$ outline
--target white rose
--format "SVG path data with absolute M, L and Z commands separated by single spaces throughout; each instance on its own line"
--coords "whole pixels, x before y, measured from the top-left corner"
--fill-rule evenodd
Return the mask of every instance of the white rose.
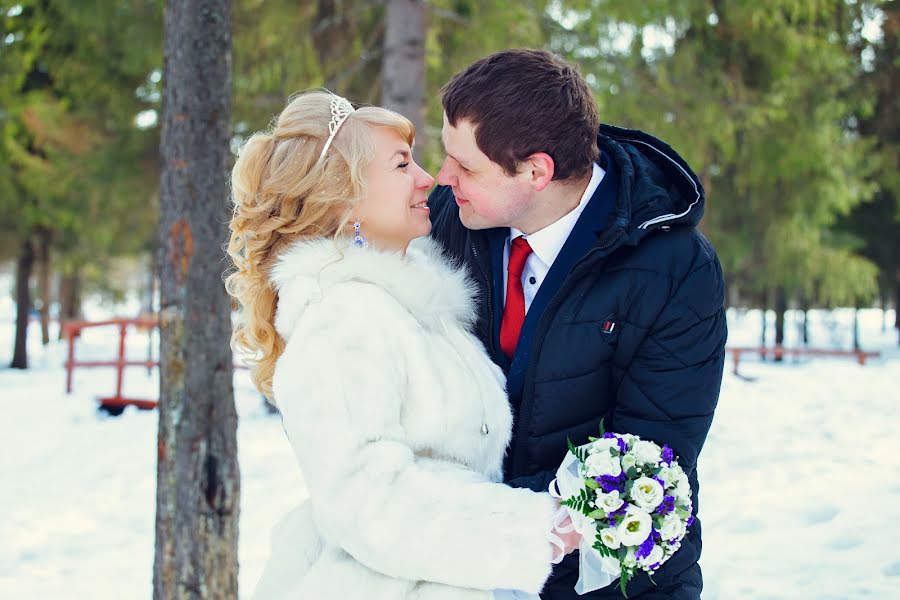
M 685 530 L 684 522 L 674 513 L 669 513 L 665 518 L 660 529 L 660 535 L 664 541 L 669 541 L 677 538 L 683 534 Z
M 658 563 L 663 559 L 664 555 L 663 549 L 658 545 L 654 545 L 653 549 L 648 556 L 640 561 L 642 565 L 649 566 Z
M 654 479 L 645 476 L 636 480 L 631 490 L 631 496 L 635 504 L 646 511 L 651 512 L 659 506 L 664 497 L 664 491 L 662 485 Z
M 630 507 L 625 516 L 617 527 L 617 532 L 621 543 L 627 546 L 638 546 L 646 540 L 652 529 L 652 520 L 650 516 L 647 512 L 636 507 Z
M 591 453 L 597 452 L 596 453 L 608 452 L 611 450 L 619 451 L 619 448 L 617 440 L 613 438 L 600 438 L 591 443 Z
M 686 480 L 686 475 L 681 467 L 676 462 L 670 467 L 664 467 L 660 472 L 659 476 L 666 481 L 666 486 L 667 488 L 676 486 L 678 481 L 682 478 Z
M 665 486 L 667 489 L 675 485 L 675 476 L 671 468 L 663 466 L 660 470 L 657 475 L 661 479 L 665 482 Z
M 586 458 L 585 463 L 586 472 L 589 477 L 595 477 L 605 475 L 618 476 L 622 473 L 619 458 L 612 456 L 608 451 L 595 454 L 591 454 Z
M 619 548 L 621 544 L 617 531 L 613 528 L 606 528 L 600 532 L 601 539 L 604 545 L 609 548 L 615 550 Z
M 633 454 L 629 453 L 621 457 L 621 461 L 622 469 L 627 472 L 631 468 L 636 467 L 636 459 Z
M 621 574 L 621 566 L 618 558 L 603 556 L 605 557 L 600 557 L 601 566 L 602 570 L 608 574 L 613 578 L 618 578 Z
M 646 441 L 638 441 L 634 444 L 633 451 L 638 463 L 643 464 L 656 465 L 661 457 L 661 450 L 659 446 L 652 442 Z
M 691 495 L 691 490 L 688 481 L 686 477 L 682 477 L 677 480 L 675 488 L 675 493 L 678 498 L 683 501 L 687 499 Z
M 607 494 L 598 491 L 597 497 L 595 502 L 595 506 L 603 510 L 608 514 L 617 510 L 624 504 L 624 499 L 621 498 L 618 490 L 614 490 Z

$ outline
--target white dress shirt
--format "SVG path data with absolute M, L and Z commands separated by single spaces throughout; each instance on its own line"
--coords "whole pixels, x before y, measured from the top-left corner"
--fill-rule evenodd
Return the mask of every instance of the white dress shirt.
M 581 214 L 603 179 L 605 172 L 598 164 L 594 162 L 590 181 L 578 205 L 571 211 L 555 222 L 529 235 L 525 236 L 533 251 L 528 258 L 523 271 L 522 280 L 526 314 L 542 283 L 567 240 Z M 510 246 L 511 240 L 523 235 L 521 231 L 510 227 L 510 234 L 505 243 L 503 263 L 503 301 L 505 305 Z

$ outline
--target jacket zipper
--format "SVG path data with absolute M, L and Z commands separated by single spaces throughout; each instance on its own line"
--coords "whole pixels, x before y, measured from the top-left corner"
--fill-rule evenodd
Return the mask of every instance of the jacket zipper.
M 495 355 L 493 327 L 494 314 L 492 296 L 492 281 L 480 259 L 474 242 L 470 242 L 473 257 L 486 283 L 487 297 L 488 329 L 489 348 L 492 356 Z
M 523 394 L 514 433 L 515 445 L 512 454 L 513 458 L 508 478 L 520 476 L 525 460 L 526 443 L 525 434 L 526 425 L 529 421 L 533 403 L 533 383 L 536 367 L 541 351 L 544 339 L 552 317 L 565 298 L 572 281 L 577 281 L 577 277 L 584 269 L 586 265 L 594 259 L 596 255 L 607 251 L 615 246 L 624 235 L 624 229 L 620 231 L 607 243 L 590 251 L 575 265 L 559 290 L 545 309 L 535 331 L 534 345 L 523 382 Z

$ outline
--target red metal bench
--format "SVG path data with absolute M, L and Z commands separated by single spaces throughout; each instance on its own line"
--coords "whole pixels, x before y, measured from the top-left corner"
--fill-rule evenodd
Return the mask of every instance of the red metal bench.
M 127 406 L 131 405 L 143 410 L 152 410 L 158 405 L 158 401 L 153 399 L 145 399 L 127 398 L 122 395 L 123 380 L 125 367 L 138 366 L 151 370 L 159 365 L 158 360 L 153 360 L 150 351 L 146 360 L 125 360 L 125 342 L 129 327 L 140 329 L 151 330 L 159 326 L 159 321 L 155 316 L 132 319 L 114 319 L 96 322 L 80 321 L 71 321 L 63 324 L 63 332 L 68 341 L 68 356 L 65 364 L 67 373 L 66 386 L 66 394 L 71 393 L 73 385 L 73 372 L 76 367 L 84 368 L 115 367 L 117 374 L 115 395 L 99 398 L 100 408 L 113 415 L 120 415 Z M 75 356 L 75 339 L 79 337 L 83 329 L 102 326 L 117 326 L 119 330 L 118 354 L 116 360 L 78 361 Z M 247 365 L 235 364 L 234 369 L 246 369 Z
M 63 324 L 63 331 L 68 343 L 68 354 L 66 364 L 66 393 L 71 394 L 73 385 L 73 372 L 76 367 L 83 368 L 116 367 L 116 390 L 113 396 L 99 398 L 100 408 L 114 415 L 120 414 L 126 406 L 131 405 L 143 410 L 151 410 L 157 406 L 157 400 L 147 399 L 126 398 L 122 394 L 123 380 L 125 367 L 140 366 L 149 370 L 158 366 L 158 362 L 149 357 L 145 360 L 125 360 L 125 343 L 129 327 L 134 327 L 151 330 L 158 327 L 158 319 L 150 317 L 134 319 L 116 319 L 95 322 L 81 321 L 70 321 Z M 105 326 L 117 326 L 119 330 L 118 356 L 114 360 L 77 361 L 75 354 L 75 341 L 84 329 Z
M 731 353 L 733 358 L 733 374 L 742 378 L 738 370 L 742 354 L 759 354 L 763 360 L 770 356 L 778 360 L 786 356 L 803 357 L 855 357 L 860 365 L 864 365 L 868 359 L 881 357 L 879 352 L 856 350 L 823 349 L 809 348 L 785 348 L 781 346 L 775 346 L 771 348 L 761 347 L 727 347 L 726 351 Z

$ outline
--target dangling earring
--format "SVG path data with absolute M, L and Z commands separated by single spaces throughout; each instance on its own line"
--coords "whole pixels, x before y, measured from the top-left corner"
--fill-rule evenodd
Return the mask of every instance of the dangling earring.
M 354 244 L 358 247 L 368 247 L 368 241 L 362 237 L 360 232 L 361 224 L 358 220 L 354 222 Z

